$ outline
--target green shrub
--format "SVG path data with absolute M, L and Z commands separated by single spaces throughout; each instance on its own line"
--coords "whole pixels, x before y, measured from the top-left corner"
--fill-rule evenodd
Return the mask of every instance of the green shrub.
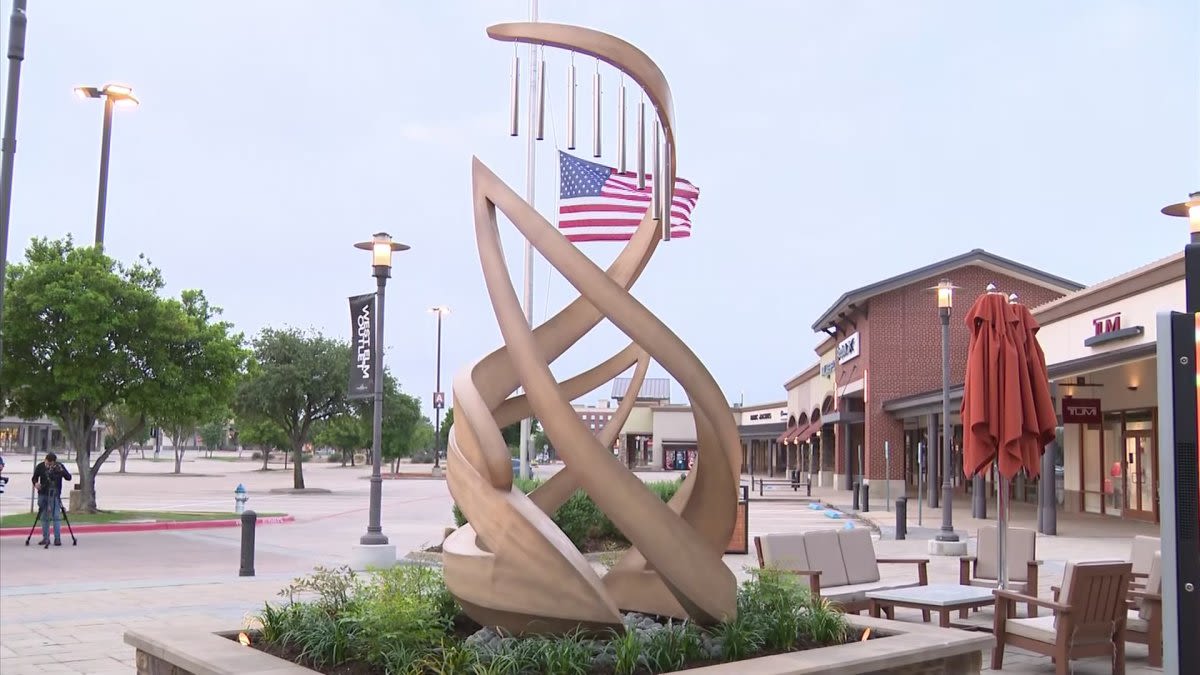
M 752 657 L 765 649 L 776 650 L 843 643 L 850 633 L 842 612 L 825 600 L 813 598 L 794 576 L 776 570 L 757 570 L 738 587 L 738 617 L 705 630 L 687 621 L 647 626 L 640 617 L 642 629 L 632 625 L 603 639 L 586 638 L 580 630 L 564 636 L 509 637 L 486 631 L 464 641 L 454 635 L 461 609 L 449 593 L 440 570 L 421 566 L 397 566 L 359 576 L 348 568 L 316 568 L 312 574 L 298 578 L 280 593 L 290 601 L 278 606 L 266 604 L 260 614 L 263 642 L 290 647 L 301 654 L 301 661 L 329 671 L 351 661 L 397 675 L 427 675 L 434 673 L 477 675 L 519 675 L 544 672 L 582 675 L 610 666 L 618 675 L 670 672 L 702 659 L 718 657 L 731 661 Z
M 568 537 L 577 548 L 583 548 L 586 541 L 590 539 L 609 540 L 622 544 L 629 543 L 612 522 L 585 492 L 578 490 L 559 508 L 552 518 L 555 523 Z M 665 503 L 674 497 L 681 483 L 674 481 L 657 481 L 647 483 L 647 487 Z M 543 482 L 538 479 L 529 480 L 516 478 L 513 485 L 526 494 L 530 492 Z M 456 503 L 452 508 L 453 517 L 457 527 L 461 527 L 468 522 Z

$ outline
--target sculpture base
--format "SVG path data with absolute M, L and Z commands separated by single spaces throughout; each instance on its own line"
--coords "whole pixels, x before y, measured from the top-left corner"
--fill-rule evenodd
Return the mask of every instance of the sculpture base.
M 943 556 L 952 556 L 961 557 L 967 555 L 967 543 L 965 540 L 953 541 L 941 541 L 933 539 L 928 541 L 928 551 L 930 555 Z
M 364 571 L 370 568 L 389 568 L 395 566 L 397 561 L 396 546 L 392 544 L 369 545 L 355 544 L 351 548 L 350 563 L 351 568 L 356 571 Z

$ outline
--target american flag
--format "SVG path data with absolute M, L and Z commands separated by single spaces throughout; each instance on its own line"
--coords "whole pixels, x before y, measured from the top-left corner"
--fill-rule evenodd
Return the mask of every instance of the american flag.
M 575 242 L 598 241 L 626 241 L 631 239 L 652 201 L 652 175 L 646 174 L 646 187 L 638 190 L 636 174 L 632 172 L 618 173 L 615 169 L 581 159 L 560 151 L 560 188 L 559 227 L 568 240 Z M 687 180 L 676 177 L 671 216 L 671 237 L 678 238 L 690 236 L 691 224 L 690 217 L 698 199 L 699 189 Z

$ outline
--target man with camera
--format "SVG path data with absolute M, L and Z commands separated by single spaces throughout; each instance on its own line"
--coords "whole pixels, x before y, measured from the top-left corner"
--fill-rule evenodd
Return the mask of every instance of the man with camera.
M 57 462 L 56 453 L 50 452 L 45 457 L 44 462 L 36 465 L 32 477 L 32 484 L 37 487 L 38 496 L 39 512 L 42 516 L 42 539 L 38 544 L 43 546 L 48 545 L 50 520 L 53 519 L 54 546 L 61 546 L 60 521 L 61 516 L 60 507 L 60 498 L 63 480 L 71 480 L 71 475 L 64 465 Z

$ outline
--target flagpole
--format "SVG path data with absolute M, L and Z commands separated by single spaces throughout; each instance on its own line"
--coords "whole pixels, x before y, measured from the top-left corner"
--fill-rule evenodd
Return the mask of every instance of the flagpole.
M 535 146 L 536 122 L 534 111 L 537 104 L 538 61 L 537 56 L 537 46 L 531 43 L 529 49 L 529 60 L 530 74 L 529 79 L 528 128 L 526 136 L 527 146 L 526 200 L 536 211 L 535 198 L 535 165 L 536 159 Z M 533 328 L 533 297 L 534 255 L 532 243 L 527 239 L 525 243 L 524 262 L 524 309 L 527 321 L 531 329 Z M 530 450 L 531 418 L 527 417 L 521 421 L 520 432 L 520 476 L 530 478 Z M 530 22 L 536 22 L 538 18 L 538 0 L 530 0 L 529 6 Z

